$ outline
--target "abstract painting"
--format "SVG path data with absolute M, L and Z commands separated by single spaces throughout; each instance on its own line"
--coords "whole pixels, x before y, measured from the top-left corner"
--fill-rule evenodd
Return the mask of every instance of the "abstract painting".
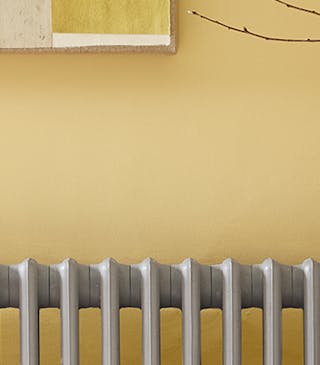
M 27 0 L 0 0 L 0 51 L 48 51 L 63 52 L 74 51 L 79 52 L 140 51 L 167 52 L 172 54 L 175 50 L 175 0 Z

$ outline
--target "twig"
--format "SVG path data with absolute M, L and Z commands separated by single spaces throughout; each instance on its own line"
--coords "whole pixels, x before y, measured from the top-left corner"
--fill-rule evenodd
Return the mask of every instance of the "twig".
M 313 39 L 307 38 L 303 39 L 285 38 L 281 38 L 270 36 L 268 36 L 251 31 L 246 27 L 240 28 L 235 27 L 227 24 L 215 19 L 206 16 L 201 14 L 196 11 L 194 11 L 188 10 L 188 14 L 189 14 L 193 15 L 222 27 L 223 27 L 229 30 L 241 33 L 254 37 L 266 40 L 281 42 L 286 42 L 311 43 L 315 43 L 320 42 L 320 39 Z
M 319 11 L 309 9 L 294 5 L 285 1 L 281 0 L 273 0 L 281 4 L 286 6 L 286 7 L 290 8 L 304 12 L 315 15 L 320 16 L 320 12 L 317 12 Z

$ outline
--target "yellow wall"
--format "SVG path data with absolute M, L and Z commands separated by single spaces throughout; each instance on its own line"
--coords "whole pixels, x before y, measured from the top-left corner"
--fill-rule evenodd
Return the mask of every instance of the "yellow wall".
M 286 263 L 298 263 L 308 256 L 320 259 L 320 180 L 319 69 L 320 49 L 318 45 L 279 44 L 257 40 L 220 29 L 187 15 L 186 10 L 191 6 L 230 22 L 277 35 L 320 35 L 319 18 L 295 13 L 271 1 L 184 1 L 179 4 L 179 48 L 177 56 L 143 55 L 0 55 L 0 235 L 2 263 L 15 263 L 30 255 L 42 263 L 55 263 L 70 255 L 81 262 L 98 262 L 108 255 L 123 262 L 137 262 L 150 255 L 164 263 L 178 262 L 189 255 L 204 263 L 217 263 L 230 255 L 244 263 L 256 263 L 269 256 Z M 244 343 L 245 364 L 261 364 L 260 314 L 253 310 L 244 312 L 244 331 L 249 334 Z M 58 313 L 46 310 L 42 317 L 43 364 L 58 364 Z M 301 337 L 296 335 L 301 327 L 301 313 L 290 311 L 285 313 L 285 365 L 301 363 Z M 1 364 L 18 364 L 17 345 L 13 341 L 17 334 L 16 312 L 6 311 L 1 316 L 0 336 L 6 334 L 1 341 Z M 98 360 L 96 310 L 81 314 L 82 365 L 97 363 L 89 358 L 91 353 Z M 178 313 L 171 311 L 164 315 L 168 334 L 162 339 L 166 354 L 164 364 L 177 364 L 180 359 Z M 209 312 L 204 320 L 204 364 L 211 364 L 209 357 L 221 342 L 217 326 L 221 320 L 219 313 Z M 137 321 L 129 320 L 127 310 L 122 317 L 128 330 L 123 336 L 122 358 L 125 364 L 139 364 L 139 353 L 133 348 L 140 340 L 136 330 Z M 306 5 L 315 6 L 316 2 L 311 0 Z M 298 319 L 288 323 L 288 317 Z M 132 318 L 139 318 L 135 310 Z

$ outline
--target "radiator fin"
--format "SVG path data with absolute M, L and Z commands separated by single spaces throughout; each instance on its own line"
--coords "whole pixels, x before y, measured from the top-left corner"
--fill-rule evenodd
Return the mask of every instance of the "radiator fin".
M 120 365 L 120 348 L 119 325 L 119 266 L 113 259 L 108 259 L 98 266 L 100 274 L 100 292 L 102 328 L 102 365 Z
M 304 335 L 305 341 L 305 365 L 316 365 L 320 364 L 320 264 L 308 258 L 302 265 L 305 277 L 304 308 L 304 325 L 305 331 Z
M 68 259 L 56 266 L 60 275 L 61 284 L 60 287 L 60 300 L 61 322 L 61 342 L 62 352 L 61 356 L 62 360 L 62 365 L 79 365 L 79 284 L 79 278 L 78 265 L 73 259 Z
M 191 259 L 187 259 L 181 264 L 182 284 L 182 301 L 183 323 L 183 365 L 200 365 L 201 363 L 200 315 L 200 268 L 198 263 Z
M 38 291 L 38 264 L 33 260 L 29 259 L 16 266 L 19 276 L 19 296 L 20 318 L 20 361 L 21 365 L 37 365 L 39 362 L 39 324 Z
M 224 365 L 241 365 L 241 298 L 240 275 L 240 265 L 233 260 L 227 258 L 221 266 L 223 274 L 223 352 L 223 361 Z
M 281 365 L 282 357 L 282 333 L 281 324 L 282 312 L 281 314 L 282 307 L 281 284 L 281 274 L 280 265 L 276 262 L 268 258 L 261 266 L 264 274 L 264 300 L 263 304 L 264 318 L 264 365 Z
M 143 347 L 143 365 L 160 365 L 160 296 L 159 273 L 159 268 L 157 263 L 151 259 L 146 259 L 139 267 L 141 274 L 142 283 L 141 292 L 142 319 Z

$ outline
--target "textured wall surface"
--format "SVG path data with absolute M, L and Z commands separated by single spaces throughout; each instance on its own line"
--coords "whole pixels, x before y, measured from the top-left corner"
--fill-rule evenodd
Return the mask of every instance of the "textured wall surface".
M 53 31 L 65 33 L 99 33 L 132 34 L 170 34 L 170 0 L 137 0 L 133 1 L 121 0 L 98 1 L 90 0 L 52 0 L 53 22 Z
M 270 256 L 284 263 L 298 263 L 308 256 L 320 260 L 320 203 L 319 46 L 307 44 L 279 44 L 258 40 L 223 30 L 186 15 L 186 9 L 194 7 L 231 23 L 275 35 L 320 36 L 319 18 L 292 12 L 271 1 L 185 1 L 180 3 L 179 49 L 177 56 L 142 55 L 0 55 L 0 231 L 1 263 L 14 263 L 30 256 L 43 263 L 55 263 L 70 255 L 81 262 L 97 262 L 109 255 L 122 262 L 137 262 L 149 255 L 164 263 L 177 262 L 190 255 L 204 263 L 216 263 L 230 256 L 244 263 L 257 263 Z M 18 365 L 18 315 L 16 311 L 0 311 L 0 364 Z M 245 365 L 262 364 L 261 314 L 257 309 L 243 312 L 245 336 L 243 342 Z M 81 365 L 98 364 L 99 354 L 98 310 L 81 312 Z M 302 365 L 301 311 L 284 312 L 284 365 Z M 125 310 L 122 315 L 122 359 L 124 364 L 140 364 L 139 310 Z M 59 364 L 58 310 L 44 310 L 41 315 L 42 360 L 49 365 Z M 163 312 L 163 336 L 164 364 L 177 365 L 181 358 L 180 316 L 176 310 Z M 209 311 L 203 314 L 203 365 L 213 364 L 210 357 L 219 358 L 221 341 L 221 314 Z M 308 1 L 305 5 L 313 7 L 317 1 Z

